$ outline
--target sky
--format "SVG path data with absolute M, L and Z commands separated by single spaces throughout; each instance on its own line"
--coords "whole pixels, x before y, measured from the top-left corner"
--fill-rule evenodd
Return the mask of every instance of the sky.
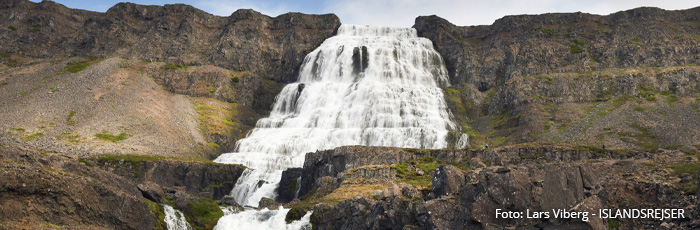
M 700 2 L 696 0 L 596 0 L 532 0 L 528 1 L 520 0 L 420 0 L 304 0 L 296 1 L 274 0 L 131 0 L 131 2 L 146 5 L 159 5 L 181 3 L 190 5 L 215 15 L 228 16 L 237 9 L 253 9 L 267 15 L 275 16 L 288 12 L 299 12 L 311 14 L 319 14 L 334 13 L 340 18 L 342 23 L 349 24 L 404 27 L 411 27 L 416 17 L 426 15 L 437 15 L 448 20 L 454 24 L 462 26 L 475 25 L 490 25 L 497 19 L 507 15 L 534 14 L 572 12 L 580 12 L 605 15 L 624 10 L 645 6 L 651 6 L 669 10 L 675 10 L 692 8 L 700 6 Z M 68 7 L 101 12 L 105 11 L 120 1 L 116 0 L 54 0 Z

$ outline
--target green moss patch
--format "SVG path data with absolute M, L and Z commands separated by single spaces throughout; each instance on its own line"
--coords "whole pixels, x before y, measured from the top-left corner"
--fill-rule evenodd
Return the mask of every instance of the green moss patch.
M 144 162 L 159 161 L 166 160 L 203 163 L 215 165 L 219 165 L 219 164 L 203 158 L 177 158 L 167 157 L 148 155 L 125 155 L 107 154 L 103 154 L 105 155 L 100 155 L 96 157 L 99 162 L 104 163 L 109 163 L 111 164 L 119 162 L 125 162 L 134 165 Z
M 154 229 L 159 230 L 163 230 L 167 229 L 167 225 L 164 220 L 165 216 L 163 209 L 160 205 L 154 202 L 144 198 L 143 201 L 147 206 L 147 207 L 156 220 L 155 224 Z
M 198 229 L 212 229 L 217 223 L 219 219 L 223 216 L 223 212 L 215 201 L 211 199 L 201 197 L 198 201 L 187 204 L 188 212 L 192 217 L 197 226 Z
M 57 139 L 62 140 L 67 143 L 70 144 L 79 144 L 80 142 L 80 135 L 78 134 L 74 134 L 70 132 L 65 132 L 63 133 L 57 137 Z
M 43 133 L 39 132 L 40 133 L 36 133 L 26 136 L 22 137 L 21 139 L 25 141 L 32 141 L 37 139 L 43 137 Z
M 698 180 L 697 173 L 700 169 L 700 163 L 692 163 L 688 164 L 678 164 L 669 166 L 670 169 L 672 169 L 672 175 L 677 177 L 685 173 L 691 174 L 693 178 L 692 181 L 693 182 L 682 184 L 681 185 L 685 194 L 694 195 L 697 191 L 697 186 Z
M 74 111 L 71 111 L 66 119 L 66 123 L 69 125 L 74 125 L 75 123 L 76 122 L 72 120 L 75 115 L 78 112 Z
M 107 132 L 103 132 L 101 133 L 95 134 L 94 136 L 101 140 L 110 141 L 108 142 L 116 143 L 126 139 L 132 135 L 130 135 L 128 134 L 123 132 L 116 136 L 108 133 Z
M 392 165 L 396 170 L 397 179 L 396 183 L 400 183 L 402 182 L 410 185 L 427 187 L 431 185 L 432 179 L 432 175 L 436 168 L 442 165 L 446 165 L 450 163 L 439 160 L 433 157 L 424 157 L 405 163 Z M 411 171 L 407 169 L 411 166 L 424 172 L 422 176 L 415 171 Z M 454 164 L 450 164 L 459 168 L 464 169 L 469 169 L 469 167 L 464 165 Z
M 100 59 L 96 57 L 86 57 L 79 61 L 78 62 L 66 65 L 63 69 L 56 73 L 55 75 L 58 75 L 69 72 L 72 73 L 76 73 L 81 71 L 85 69 L 91 65 L 100 61 Z

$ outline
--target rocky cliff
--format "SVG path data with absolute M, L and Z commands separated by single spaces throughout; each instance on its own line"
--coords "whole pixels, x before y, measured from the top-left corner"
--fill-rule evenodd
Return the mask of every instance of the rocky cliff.
M 238 10 L 228 17 L 221 17 L 212 15 L 188 5 L 179 4 L 160 6 L 147 6 L 128 3 L 120 3 L 111 8 L 105 13 L 101 13 L 72 9 L 51 1 L 35 3 L 25 0 L 13 0 L 0 2 L 0 18 L 4 18 L 0 30 L 0 51 L 37 58 L 83 56 L 116 57 L 190 65 L 202 65 L 209 64 L 238 71 L 250 71 L 263 77 L 278 82 L 291 82 L 296 80 L 298 69 L 306 54 L 312 50 L 328 37 L 333 35 L 340 23 L 336 15 L 306 15 L 298 13 L 288 13 L 273 18 L 252 10 Z
M 292 218 L 313 209 L 312 222 L 319 229 L 506 229 L 512 228 L 569 229 L 595 229 L 616 228 L 622 229 L 655 228 L 668 229 L 697 227 L 694 192 L 696 180 L 693 176 L 698 167 L 697 151 L 692 152 L 665 149 L 653 152 L 612 151 L 580 146 L 541 143 L 519 145 L 483 150 L 422 150 L 376 147 L 344 147 L 307 154 L 301 180 L 301 200 L 287 205 L 293 208 L 287 218 Z M 685 217 L 665 220 L 612 218 L 601 218 L 588 214 L 587 218 L 555 218 L 553 212 L 558 209 L 599 215 L 598 210 L 607 208 L 668 208 L 683 209 Z M 505 218 L 496 216 L 496 209 L 515 212 L 547 212 L 551 217 Z
M 472 135 L 472 145 L 521 143 L 535 141 L 554 141 L 626 149 L 632 148 L 647 149 L 672 145 L 690 145 L 700 143 L 697 132 L 693 131 L 698 123 L 700 99 L 698 65 L 700 61 L 700 25 L 700 8 L 676 11 L 667 11 L 656 8 L 638 8 L 605 16 L 577 13 L 507 16 L 488 26 L 456 26 L 437 16 L 417 17 L 414 27 L 421 36 L 431 39 L 446 63 L 452 85 L 446 91 L 446 99 L 456 119 L 463 127 L 463 131 Z

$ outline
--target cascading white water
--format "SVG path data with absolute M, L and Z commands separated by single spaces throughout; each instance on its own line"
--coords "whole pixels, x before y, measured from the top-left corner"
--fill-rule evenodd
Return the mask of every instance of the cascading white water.
M 274 198 L 274 191 L 281 178 L 281 173 L 284 169 L 303 166 L 304 153 L 349 145 L 384 146 L 431 149 L 448 147 L 447 137 L 449 130 L 459 130 L 450 120 L 441 87 L 448 84 L 446 72 L 441 56 L 434 50 L 430 40 L 418 37 L 415 29 L 341 25 L 336 36 L 329 38 L 318 48 L 307 55 L 301 68 L 298 82 L 285 86 L 277 97 L 270 116 L 258 121 L 255 129 L 245 138 L 237 142 L 235 152 L 221 155 L 215 162 L 245 165 L 249 167 L 240 178 L 231 194 L 243 206 L 256 206 L 262 197 Z M 251 215 L 239 213 L 223 217 L 217 226 L 234 222 L 227 219 Z M 463 147 L 466 143 L 467 135 L 462 135 L 457 143 Z
M 186 218 L 183 213 L 166 204 L 164 204 L 164 213 L 165 215 L 164 220 L 166 224 L 167 229 L 170 230 L 191 230 L 192 228 L 187 221 Z

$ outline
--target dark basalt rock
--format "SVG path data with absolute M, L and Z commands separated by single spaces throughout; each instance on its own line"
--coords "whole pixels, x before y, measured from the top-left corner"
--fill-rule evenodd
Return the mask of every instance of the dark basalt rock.
M 432 188 L 433 194 L 437 197 L 448 195 L 454 195 L 458 193 L 464 185 L 466 183 L 464 174 L 461 169 L 451 165 L 442 165 L 437 168 L 433 174 L 432 184 Z
M 302 175 L 302 168 L 291 168 L 283 171 L 281 179 L 279 186 L 276 190 L 277 196 L 275 201 L 282 203 L 287 203 L 292 201 L 296 197 L 296 193 L 298 190 L 300 185 L 299 180 Z

